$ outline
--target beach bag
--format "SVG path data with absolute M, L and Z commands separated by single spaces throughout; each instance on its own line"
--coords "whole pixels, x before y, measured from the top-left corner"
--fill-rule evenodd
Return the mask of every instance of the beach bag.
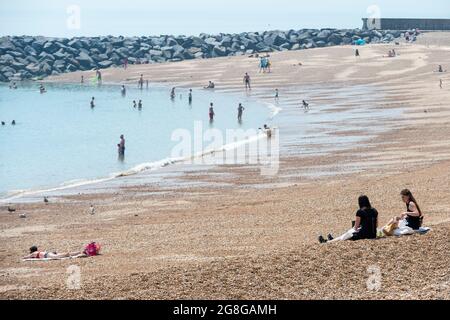
M 100 245 L 94 242 L 93 242 L 85 246 L 85 251 L 84 251 L 86 255 L 90 257 L 99 255 L 101 247 L 100 246 Z
M 398 223 L 392 222 L 391 222 L 382 229 L 383 233 L 387 236 L 393 236 L 396 229 L 398 229 Z

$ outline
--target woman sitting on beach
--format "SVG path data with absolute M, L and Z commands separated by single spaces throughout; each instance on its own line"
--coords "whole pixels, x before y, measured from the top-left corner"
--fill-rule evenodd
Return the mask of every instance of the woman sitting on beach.
M 367 239 L 377 239 L 378 218 L 378 214 L 377 209 L 373 208 L 367 196 L 363 195 L 364 196 L 360 196 L 358 200 L 360 209 L 356 212 L 356 220 L 352 229 L 343 235 L 337 238 L 333 238 L 332 234 L 328 235 L 328 241 L 322 236 L 319 237 L 319 242 L 321 243 L 341 241 L 351 240 L 353 241 Z
M 50 259 L 55 260 L 68 258 L 83 257 L 89 257 L 99 255 L 101 248 L 99 244 L 93 242 L 86 246 L 83 251 L 76 252 L 60 254 L 56 252 L 40 251 L 37 246 L 32 246 L 30 249 L 30 254 L 22 258 L 25 260 L 36 259 Z
M 423 215 L 421 210 L 418 204 L 411 191 L 406 189 L 401 192 L 402 201 L 406 204 L 407 210 L 406 212 L 402 214 L 399 218 L 402 219 L 406 219 L 407 225 L 414 230 L 418 230 L 422 227 L 423 221 Z

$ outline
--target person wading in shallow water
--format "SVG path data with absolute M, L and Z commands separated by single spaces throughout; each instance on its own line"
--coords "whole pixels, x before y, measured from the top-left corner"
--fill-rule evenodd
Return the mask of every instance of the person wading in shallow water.
M 213 106 L 213 103 L 210 103 L 209 114 L 210 123 L 211 122 L 215 121 L 214 120 L 215 114 Z
M 90 104 L 92 110 L 93 109 L 95 108 L 95 97 L 92 97 Z
M 125 154 L 125 140 L 124 135 L 121 135 L 120 138 L 120 143 L 118 145 L 118 150 L 119 156 L 124 156 Z
M 246 109 L 241 105 L 243 104 L 239 103 L 238 110 L 238 121 L 241 122 L 242 122 L 243 111 Z

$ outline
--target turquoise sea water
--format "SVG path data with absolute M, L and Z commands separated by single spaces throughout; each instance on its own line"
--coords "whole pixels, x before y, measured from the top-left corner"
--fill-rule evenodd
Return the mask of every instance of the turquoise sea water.
M 0 198 L 18 191 L 50 188 L 82 181 L 105 178 L 117 173 L 124 172 L 142 164 L 156 163 L 171 156 L 171 151 L 178 142 L 171 139 L 173 132 L 178 129 L 185 129 L 192 132 L 196 121 L 200 121 L 204 129 L 213 128 L 223 132 L 227 129 L 241 129 L 258 128 L 269 121 L 271 113 L 268 108 L 253 101 L 244 96 L 220 95 L 214 92 L 194 89 L 192 106 L 188 102 L 188 91 L 184 89 L 177 89 L 176 99 L 170 100 L 170 88 L 152 86 L 148 89 L 139 90 L 128 86 L 126 98 L 121 95 L 120 86 L 66 85 L 46 84 L 47 93 L 40 94 L 36 83 L 20 84 L 18 90 L 12 90 L 4 85 L 0 86 L 0 120 L 7 123 L 0 127 Z M 118 157 L 117 146 L 121 134 L 125 134 L 126 144 L 126 155 L 123 160 Z M 216 120 L 213 124 L 209 124 L 208 111 L 210 101 L 215 103 Z M 243 122 L 237 123 L 237 106 L 241 101 L 245 107 Z M 143 110 L 133 109 L 132 100 L 143 100 Z M 90 109 L 90 101 L 93 96 L 96 101 L 96 108 Z M 12 120 L 16 120 L 16 126 L 11 125 Z

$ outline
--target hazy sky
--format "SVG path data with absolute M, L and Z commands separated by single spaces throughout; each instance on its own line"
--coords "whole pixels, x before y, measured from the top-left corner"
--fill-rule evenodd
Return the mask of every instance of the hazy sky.
M 283 0 L 161 0 L 19 0 L 8 1 L 0 0 L 0 35 L 30 35 L 63 36 L 67 37 L 86 35 L 145 35 L 176 34 L 195 35 L 202 33 L 257 31 L 276 29 L 286 30 L 290 29 L 331 27 L 342 28 L 354 28 L 362 26 L 361 17 L 376 15 L 379 10 L 381 17 L 428 18 L 450 18 L 450 0 L 431 0 L 427 1 L 409 0 Z M 379 9 L 367 11 L 373 5 L 377 5 Z

